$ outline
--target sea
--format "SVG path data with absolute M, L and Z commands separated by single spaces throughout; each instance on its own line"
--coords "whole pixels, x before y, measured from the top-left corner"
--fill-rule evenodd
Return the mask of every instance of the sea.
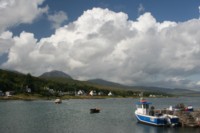
M 194 128 L 178 127 L 174 128 L 158 127 L 151 126 L 138 123 L 136 118 L 134 114 L 136 103 L 139 99 L 137 98 L 110 98 L 106 99 L 75 99 L 65 100 L 60 104 L 55 104 L 53 100 L 49 100 L 23 101 L 19 100 L 7 101 L 0 101 L 0 133 L 190 133 L 200 133 L 200 128 Z M 171 105 L 175 105 L 180 103 L 184 103 L 186 105 L 192 105 L 195 109 L 200 108 L 200 97 L 180 97 L 178 98 L 150 98 L 146 100 L 150 101 L 157 108 L 166 108 Z M 100 113 L 90 114 L 90 108 L 100 108 Z

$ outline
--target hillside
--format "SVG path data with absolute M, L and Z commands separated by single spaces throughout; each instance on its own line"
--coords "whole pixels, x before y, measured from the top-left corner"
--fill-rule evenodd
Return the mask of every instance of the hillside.
M 60 71 L 55 70 L 53 71 L 43 73 L 41 76 L 38 77 L 45 78 L 65 78 L 72 79 L 70 75 L 69 77 L 69 75 L 65 73 Z
M 94 84 L 102 85 L 106 86 L 115 87 L 126 87 L 120 84 L 108 81 L 101 79 L 93 79 L 91 80 L 87 80 L 87 82 Z
M 155 92 L 166 93 L 174 95 L 193 96 L 200 96 L 200 92 L 199 91 L 195 91 L 186 89 L 174 88 L 175 89 L 171 88 L 156 87 L 144 86 L 128 86 L 120 84 L 114 82 L 108 81 L 101 79 L 94 79 L 86 81 L 93 84 L 97 84 L 103 86 L 118 88 L 122 88 L 128 90 L 140 91 L 149 92 Z
M 78 90 L 80 89 L 89 92 L 90 90 L 103 91 L 106 93 L 110 91 L 115 91 L 116 94 L 121 95 L 130 95 L 135 92 L 139 93 L 140 92 L 142 91 L 148 93 L 170 94 L 174 95 L 185 96 L 200 96 L 200 92 L 191 90 L 176 88 L 174 89 L 157 87 L 139 86 L 128 86 L 108 81 L 101 79 L 96 79 L 85 81 L 81 81 L 72 79 L 70 75 L 64 73 L 59 71 L 54 71 L 42 74 L 40 77 L 34 77 L 29 74 L 24 74 L 19 72 L 7 70 L 4 70 L 0 69 L 0 90 L 4 92 L 7 91 L 14 91 L 18 93 L 24 93 L 27 86 L 31 88 L 32 89 L 34 93 L 36 93 L 44 95 L 50 95 L 44 91 L 44 87 L 47 87 L 52 88 L 57 91 L 65 91 L 63 92 Z
M 34 77 L 29 74 L 16 73 L 16 72 L 5 70 L 1 70 L 0 68 L 0 90 L 3 92 L 9 91 L 13 91 L 17 94 L 26 94 L 26 91 L 27 87 L 32 89 L 32 94 L 39 94 L 39 95 L 47 97 L 52 96 L 58 96 L 58 93 L 52 93 L 48 90 L 50 89 L 55 91 L 53 92 L 73 92 L 72 94 L 77 90 L 83 90 L 87 93 L 92 90 L 96 90 L 98 92 L 100 91 L 104 93 L 104 94 L 108 94 L 109 91 L 112 91 L 115 96 L 133 96 L 133 94 L 137 92 L 133 91 L 128 91 L 121 88 L 121 89 L 113 87 L 112 88 L 99 85 L 91 84 L 87 82 L 82 81 L 74 80 L 70 78 L 56 77 L 40 78 L 42 77 Z

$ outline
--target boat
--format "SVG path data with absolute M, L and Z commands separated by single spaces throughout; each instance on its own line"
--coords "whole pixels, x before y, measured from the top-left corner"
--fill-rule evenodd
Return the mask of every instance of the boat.
M 100 109 L 96 108 L 92 108 L 91 110 L 90 108 L 90 113 L 100 113 Z
M 62 100 L 60 99 L 56 99 L 54 102 L 57 104 L 61 104 L 62 102 Z
M 155 110 L 154 111 L 154 106 L 149 107 L 151 106 L 149 105 L 153 104 L 149 102 L 143 98 L 141 98 L 139 102 L 138 101 L 136 105 L 137 109 L 135 111 L 135 115 L 138 121 L 138 122 L 151 125 L 158 126 L 175 126 L 179 125 L 179 118 L 176 116 L 175 115 L 163 114 L 162 113 Z

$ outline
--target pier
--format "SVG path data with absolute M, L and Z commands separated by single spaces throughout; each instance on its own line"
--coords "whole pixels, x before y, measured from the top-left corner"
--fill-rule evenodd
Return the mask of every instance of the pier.
M 200 128 L 200 109 L 191 110 L 187 110 L 184 105 L 184 104 L 182 104 L 183 106 L 181 108 L 177 109 L 170 110 L 168 109 L 159 110 L 155 110 L 155 113 L 159 113 L 173 115 L 177 116 L 179 118 L 180 126 L 183 127 L 196 127 Z

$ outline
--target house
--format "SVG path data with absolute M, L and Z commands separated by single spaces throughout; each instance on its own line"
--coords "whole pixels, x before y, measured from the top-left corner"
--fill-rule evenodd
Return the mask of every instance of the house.
M 86 93 L 82 90 L 79 90 L 77 93 L 77 95 L 84 95 Z
M 7 97 L 14 95 L 14 91 L 6 91 L 5 94 Z
M 156 95 L 150 94 L 149 97 L 154 97 L 155 99 Z
M 98 93 L 99 96 L 101 96 L 105 94 L 101 91 L 99 92 Z
M 92 91 L 94 90 L 90 91 L 89 95 L 92 96 L 96 96 L 97 95 L 96 91 Z
M 31 87 L 30 89 L 27 85 L 26 87 L 26 91 L 27 93 L 31 93 L 32 92 Z
M 108 94 L 108 96 L 113 96 L 112 92 L 110 91 Z

